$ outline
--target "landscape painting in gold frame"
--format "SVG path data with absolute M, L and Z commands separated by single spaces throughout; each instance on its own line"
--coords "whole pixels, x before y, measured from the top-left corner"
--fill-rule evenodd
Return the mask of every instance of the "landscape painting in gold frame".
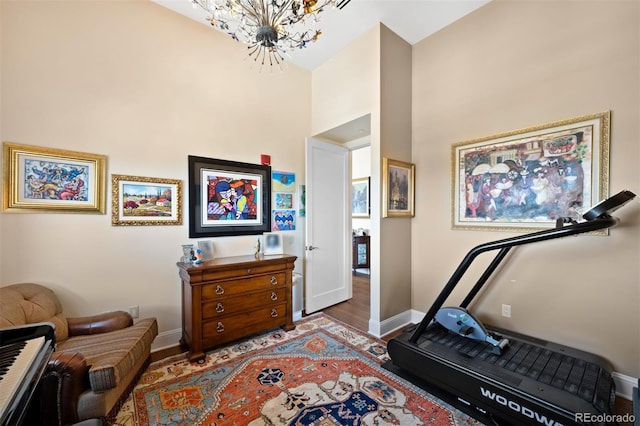
M 539 230 L 554 227 L 558 218 L 579 220 L 589 208 L 608 197 L 610 110 L 478 139 L 457 143 L 452 146 L 452 229 L 517 231 L 522 232 Z
M 3 147 L 3 211 L 23 213 L 86 213 L 105 214 L 106 156 L 66 150 L 4 142 Z
M 415 173 L 415 165 L 410 163 L 389 159 L 383 156 L 383 169 L 382 173 L 383 193 L 383 217 L 414 217 Z
M 113 174 L 111 178 L 112 184 L 112 226 L 182 225 L 182 181 L 173 179 L 119 175 Z

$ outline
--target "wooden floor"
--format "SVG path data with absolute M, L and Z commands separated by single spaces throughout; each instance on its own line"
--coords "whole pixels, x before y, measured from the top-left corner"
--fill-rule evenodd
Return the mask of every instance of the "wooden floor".
M 358 272 L 352 275 L 352 298 L 346 301 L 330 307 L 323 310 L 324 313 L 365 332 L 369 331 L 370 305 L 370 275 Z

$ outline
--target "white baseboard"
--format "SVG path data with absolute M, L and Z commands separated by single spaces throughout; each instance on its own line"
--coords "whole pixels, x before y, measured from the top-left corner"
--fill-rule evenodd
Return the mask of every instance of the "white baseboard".
M 179 341 L 182 336 L 182 329 L 176 329 L 159 333 L 152 344 L 151 352 L 155 352 L 161 350 L 177 346 L 179 345 Z
M 638 378 L 636 378 L 619 373 L 613 371 L 612 376 L 616 385 L 616 394 L 628 400 L 632 400 L 633 388 L 638 386 Z
M 398 330 L 410 324 L 415 324 L 420 322 L 426 313 L 415 310 L 408 310 L 380 322 L 369 319 L 369 333 L 379 338 L 385 335 Z
M 381 322 L 370 319 L 369 322 L 369 333 L 379 338 L 385 335 L 402 328 L 411 322 L 411 315 L 409 311 L 406 311 Z

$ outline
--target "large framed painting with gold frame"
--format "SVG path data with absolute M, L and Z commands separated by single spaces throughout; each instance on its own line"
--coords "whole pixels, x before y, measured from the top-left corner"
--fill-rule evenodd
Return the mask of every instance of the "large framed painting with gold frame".
M 382 174 L 383 192 L 383 217 L 410 217 L 414 216 L 415 173 L 415 165 L 410 163 L 390 159 L 383 157 L 383 170 Z
M 5 142 L 3 146 L 3 210 L 7 212 L 58 213 L 88 213 L 105 214 L 106 156 L 95 154 Z
M 452 146 L 452 229 L 482 230 L 531 231 L 554 227 L 558 218 L 581 219 L 582 214 L 592 206 L 608 197 L 610 110 L 500 134 L 457 143 Z

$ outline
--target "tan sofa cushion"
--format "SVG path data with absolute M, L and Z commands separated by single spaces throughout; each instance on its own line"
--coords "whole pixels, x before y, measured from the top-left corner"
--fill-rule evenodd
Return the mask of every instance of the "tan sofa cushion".
M 25 283 L 27 284 L 16 284 L 4 287 L 0 287 L 0 328 L 11 327 L 41 322 L 50 322 L 54 324 L 56 340 L 58 342 L 68 339 L 68 329 L 66 317 L 64 316 L 61 304 L 59 300 L 52 290 L 37 284 Z
M 157 327 L 157 322 L 155 318 L 147 318 L 139 321 L 132 326 L 124 329 L 108 333 L 108 338 L 101 334 L 82 336 L 75 336 L 71 339 L 60 343 L 57 347 L 57 351 L 76 351 L 82 353 L 90 366 L 89 377 L 91 387 L 94 392 L 102 392 L 116 386 L 134 367 L 138 359 L 147 357 L 152 343 L 158 332 Z

